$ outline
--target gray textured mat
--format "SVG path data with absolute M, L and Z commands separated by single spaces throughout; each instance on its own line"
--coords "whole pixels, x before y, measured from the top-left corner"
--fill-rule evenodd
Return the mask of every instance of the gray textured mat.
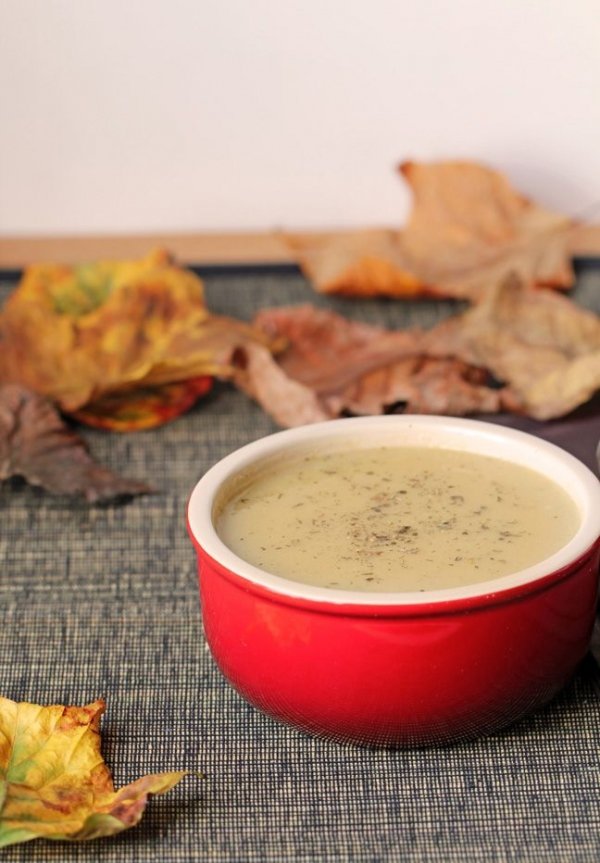
M 185 533 L 184 504 L 194 482 L 210 464 L 236 447 L 275 429 L 270 420 L 243 396 L 222 385 L 189 415 L 155 431 L 126 435 L 85 432 L 94 453 L 103 462 L 134 477 L 151 480 L 161 492 L 120 507 L 90 508 L 13 484 L 0 486 L 0 692 L 8 697 L 47 703 L 86 703 L 103 694 L 109 703 L 103 725 L 104 752 L 119 785 L 149 771 L 174 768 L 202 769 L 205 780 L 187 779 L 166 797 L 153 800 L 140 827 L 118 837 L 78 846 L 38 841 L 2 851 L 5 861 L 389 861 L 595 861 L 600 860 L 600 702 L 591 661 L 552 706 L 500 735 L 449 748 L 394 752 L 368 750 L 314 739 L 273 722 L 245 704 L 220 677 L 203 643 L 193 551 Z M 300 276 L 212 276 L 208 281 L 209 304 L 215 311 L 249 317 L 258 306 L 314 300 Z M 428 325 L 454 309 L 451 303 L 350 303 L 319 301 L 349 314 L 378 323 Z M 600 273 L 582 272 L 576 295 L 583 304 L 600 310 Z

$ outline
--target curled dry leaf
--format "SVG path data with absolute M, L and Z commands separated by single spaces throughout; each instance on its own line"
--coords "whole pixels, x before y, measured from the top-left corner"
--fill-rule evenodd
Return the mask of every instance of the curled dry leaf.
M 333 415 L 311 387 L 295 380 L 282 369 L 269 351 L 258 345 L 250 345 L 239 351 L 236 357 L 238 366 L 234 381 L 236 385 L 259 404 L 280 426 L 291 427 L 330 419 Z
M 348 320 L 339 315 L 309 306 L 265 310 L 257 315 L 254 322 L 271 337 L 285 337 L 289 346 L 276 358 L 255 345 L 239 353 L 236 382 L 282 425 L 289 426 L 331 418 L 345 413 L 368 414 L 396 411 L 461 415 L 511 410 L 541 420 L 563 416 L 589 400 L 600 387 L 600 318 L 558 294 L 528 289 L 514 273 L 471 310 L 450 318 L 430 330 L 393 331 Z
M 135 431 L 153 428 L 175 418 L 190 409 L 200 397 L 209 392 L 212 387 L 212 377 L 202 376 L 184 381 L 155 387 L 137 388 L 133 391 L 109 394 L 71 414 L 73 418 L 87 425 L 112 431 Z
M 499 390 L 490 388 L 486 371 L 455 359 L 436 359 L 419 354 L 379 368 L 360 377 L 337 395 L 329 398 L 327 403 L 338 415 L 344 411 L 359 415 L 380 413 L 384 411 L 401 410 L 407 413 L 461 415 L 477 413 L 490 413 L 498 411 L 501 406 L 501 394 Z
M 304 273 L 318 292 L 363 297 L 382 296 L 400 298 L 412 298 L 422 295 L 439 293 L 436 289 L 423 284 L 417 275 L 411 269 L 411 265 L 400 244 L 400 232 L 382 229 L 373 229 L 360 231 L 350 231 L 331 236 L 305 235 L 287 237 L 288 244 L 294 253 Z
M 569 219 L 538 206 L 514 190 L 503 175 L 479 164 L 469 162 L 406 163 L 399 167 L 413 194 L 413 210 L 403 232 L 376 230 L 341 234 L 328 239 L 303 238 L 289 239 L 302 268 L 319 292 L 360 296 L 397 296 L 434 295 L 477 300 L 510 272 L 516 272 L 523 281 L 534 285 L 567 288 L 574 283 L 568 245 L 574 223 Z
M 0 385 L 0 481 L 16 476 L 26 479 L 30 484 L 43 487 L 54 494 L 83 495 L 90 503 L 148 493 L 152 490 L 144 483 L 119 477 L 111 471 L 97 464 L 91 457 L 83 440 L 66 426 L 52 405 L 48 400 L 17 385 Z
M 531 417 L 542 420 L 563 416 L 590 399 L 600 387 L 600 316 L 578 307 L 567 298 L 553 293 L 528 290 L 515 275 L 510 275 L 479 305 L 440 324 L 428 333 L 424 347 L 429 354 L 441 357 L 457 357 L 468 363 L 485 367 L 499 380 L 509 385 L 506 399 L 508 406 Z
M 230 356 L 237 345 L 265 338 L 243 322 L 211 316 L 204 305 L 202 281 L 191 272 L 175 266 L 165 252 L 156 252 L 141 261 L 102 262 L 74 267 L 43 265 L 29 267 L 16 291 L 8 299 L 0 319 L 0 382 L 18 383 L 53 400 L 65 413 L 78 413 L 79 418 L 104 427 L 121 429 L 148 428 L 169 419 L 188 408 L 193 400 L 208 389 L 205 377 L 231 375 Z M 196 383 L 172 388 L 193 379 Z
M 255 325 L 274 340 L 282 340 L 290 346 L 278 356 L 278 364 L 292 378 L 312 387 L 317 393 L 326 395 L 335 392 L 364 373 L 397 359 L 418 354 L 422 330 L 392 331 L 362 322 L 353 321 L 329 311 L 317 309 L 308 304 L 293 308 L 277 308 L 261 311 L 254 318 Z
M 463 414 L 499 410 L 500 394 L 486 385 L 486 373 L 464 362 L 446 358 L 432 359 L 425 357 L 421 346 L 425 335 L 419 330 L 393 332 L 374 326 L 350 321 L 331 312 L 305 306 L 265 310 L 257 315 L 254 322 L 271 335 L 286 338 L 289 346 L 276 358 L 257 346 L 251 346 L 238 353 L 237 385 L 258 401 L 280 425 L 291 426 L 332 418 L 347 412 L 358 414 L 382 413 L 399 407 L 408 412 Z
M 0 848 L 39 837 L 56 840 L 84 840 L 113 835 L 139 823 L 149 795 L 166 793 L 186 775 L 182 772 L 150 774 L 115 792 L 110 772 L 101 755 L 99 725 L 105 705 L 101 699 L 85 707 L 44 706 L 15 702 L 0 696 Z
M 165 253 L 155 253 L 141 261 L 103 262 L 74 267 L 36 265 L 27 269 L 16 291 L 9 296 L 0 319 L 2 378 L 9 382 L 18 382 L 56 402 L 66 412 L 76 410 L 110 392 L 128 386 L 146 384 L 156 365 L 164 360 L 168 342 L 182 330 L 203 323 L 207 318 L 201 281 L 192 274 L 174 267 Z
M 537 205 L 514 190 L 503 174 L 478 164 L 466 162 L 445 162 L 434 164 L 407 162 L 400 166 L 401 173 L 410 186 L 414 199 L 413 209 L 400 241 L 402 249 L 423 282 L 438 286 L 452 296 L 479 297 L 513 271 L 526 284 L 563 288 L 571 287 L 573 274 L 567 249 L 569 231 L 573 226 L 573 221 Z

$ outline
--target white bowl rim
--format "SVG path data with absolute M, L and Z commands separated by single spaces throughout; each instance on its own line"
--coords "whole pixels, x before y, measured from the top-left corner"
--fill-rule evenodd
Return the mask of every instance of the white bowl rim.
M 203 475 L 192 491 L 188 505 L 188 523 L 193 538 L 208 555 L 227 569 L 248 582 L 290 599 L 335 605 L 380 606 L 427 605 L 494 596 L 521 586 L 534 583 L 564 568 L 588 552 L 600 535 L 600 481 L 584 464 L 565 450 L 535 435 L 491 422 L 434 415 L 405 414 L 340 419 L 291 428 L 262 437 L 235 450 L 220 460 Z M 216 497 L 225 482 L 254 463 L 300 445 L 310 445 L 318 441 L 358 437 L 370 432 L 388 433 L 401 429 L 408 433 L 447 435 L 455 440 L 474 440 L 487 447 L 512 447 L 531 456 L 540 455 L 556 468 L 567 473 L 574 486 L 566 490 L 583 512 L 580 527 L 572 538 L 554 554 L 523 570 L 498 578 L 461 587 L 413 592 L 381 592 L 355 591 L 321 587 L 287 579 L 262 570 L 243 560 L 225 545 L 214 528 L 212 513 Z M 496 456 L 505 460 L 520 462 L 514 457 Z M 536 471 L 552 479 L 551 474 L 540 469 Z

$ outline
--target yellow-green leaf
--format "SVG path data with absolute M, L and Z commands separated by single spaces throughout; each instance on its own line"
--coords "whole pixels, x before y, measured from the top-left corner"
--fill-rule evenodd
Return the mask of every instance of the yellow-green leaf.
M 112 835 L 136 824 L 142 816 L 149 794 L 161 794 L 171 789 L 186 774 L 182 772 L 151 774 L 115 791 L 110 772 L 101 755 L 99 725 L 106 705 L 102 699 L 84 707 L 43 706 L 15 702 L 0 696 L 0 847 L 40 837 L 57 840 L 82 840 Z

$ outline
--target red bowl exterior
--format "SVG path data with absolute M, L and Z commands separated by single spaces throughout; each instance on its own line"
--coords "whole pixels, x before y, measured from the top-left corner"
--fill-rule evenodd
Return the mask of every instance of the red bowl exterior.
M 549 701 L 569 679 L 588 650 L 597 598 L 600 541 L 570 566 L 543 579 L 498 594 L 426 605 L 379 607 L 325 603 L 291 598 L 251 583 L 223 568 L 194 541 L 198 555 L 204 628 L 210 649 L 223 674 L 250 703 L 276 718 L 312 733 L 364 744 L 404 746 L 447 742 L 491 732 L 515 721 Z

